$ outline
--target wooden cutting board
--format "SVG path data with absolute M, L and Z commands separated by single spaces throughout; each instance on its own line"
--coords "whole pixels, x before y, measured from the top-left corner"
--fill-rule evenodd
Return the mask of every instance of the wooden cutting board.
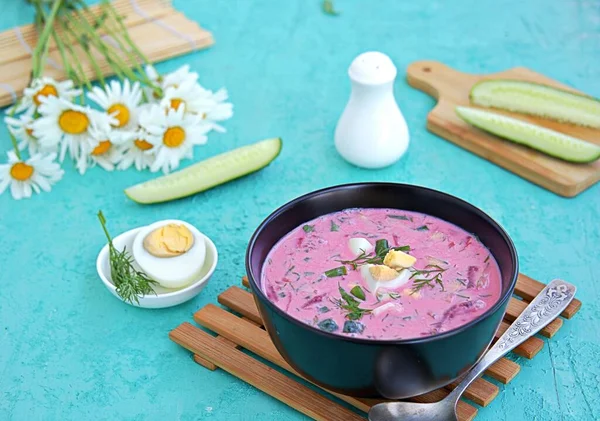
M 457 116 L 453 109 L 458 105 L 470 105 L 469 94 L 471 87 L 480 80 L 496 78 L 525 80 L 550 85 L 577 92 L 573 89 L 552 79 L 523 67 L 519 67 L 498 73 L 486 75 L 476 75 L 459 72 L 439 62 L 431 61 L 420 61 L 410 64 L 407 70 L 407 81 L 413 87 L 425 92 L 438 100 L 437 104 L 427 117 L 427 128 L 432 132 L 528 180 L 562 196 L 573 197 L 580 193 L 600 180 L 600 160 L 589 164 L 573 164 L 550 157 L 529 148 L 515 144 L 470 126 Z M 600 145 L 600 130 L 581 127 L 530 116 L 496 110 L 497 112 L 595 143 Z

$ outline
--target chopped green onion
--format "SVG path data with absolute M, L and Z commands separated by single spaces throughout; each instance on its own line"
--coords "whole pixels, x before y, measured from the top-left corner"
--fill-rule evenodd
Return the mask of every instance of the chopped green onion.
M 363 289 L 360 286 L 356 285 L 358 286 L 354 286 L 350 291 L 351 294 L 363 301 L 366 299 Z
M 335 277 L 347 275 L 347 270 L 345 266 L 342 266 L 326 271 L 325 274 L 328 277 Z
M 388 218 L 402 220 L 409 220 L 409 217 L 408 217 L 404 215 L 387 215 Z
M 303 228 L 303 230 L 307 233 L 313 232 L 314 230 L 314 226 L 310 225 L 304 225 Z
M 389 244 L 387 240 L 385 239 L 381 239 L 376 241 L 375 252 L 377 256 L 381 256 L 385 254 L 386 254 L 389 249 Z
M 426 225 L 423 225 L 415 229 L 418 231 L 428 231 L 429 229 L 430 228 Z
M 339 226 L 333 221 L 331 221 L 331 225 L 330 230 L 331 232 L 335 232 L 339 231 Z

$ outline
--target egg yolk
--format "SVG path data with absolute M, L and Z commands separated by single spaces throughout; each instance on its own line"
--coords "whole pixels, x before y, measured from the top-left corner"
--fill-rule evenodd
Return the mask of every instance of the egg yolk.
M 183 225 L 173 224 L 168 224 L 149 233 L 144 239 L 143 246 L 152 256 L 163 258 L 179 256 L 190 250 L 194 243 L 194 239 L 193 235 L 189 229 Z

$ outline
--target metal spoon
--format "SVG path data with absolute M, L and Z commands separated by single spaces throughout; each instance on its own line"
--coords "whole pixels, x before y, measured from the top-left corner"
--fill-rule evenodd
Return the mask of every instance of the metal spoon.
M 554 280 L 545 287 L 499 339 L 496 343 L 472 369 L 449 395 L 439 402 L 425 404 L 405 402 L 388 402 L 374 405 L 369 412 L 368 417 L 369 421 L 458 421 L 456 413 L 456 405 L 461 395 L 470 384 L 477 378 L 491 365 L 500 358 L 532 336 L 557 317 L 568 305 L 574 297 L 576 287 L 561 280 Z

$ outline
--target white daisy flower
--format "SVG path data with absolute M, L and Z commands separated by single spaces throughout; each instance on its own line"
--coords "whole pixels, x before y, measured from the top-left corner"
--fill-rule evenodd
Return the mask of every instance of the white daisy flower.
M 176 88 L 186 83 L 196 83 L 199 76 L 197 72 L 190 72 L 190 67 L 186 64 L 174 71 L 161 76 L 152 65 L 146 66 L 145 71 L 151 82 L 159 87 L 164 91 L 169 88 Z M 147 88 L 146 94 L 149 99 L 160 100 L 156 93 L 151 88 Z
M 212 95 L 212 105 L 209 111 L 203 114 L 202 117 L 210 126 L 214 130 L 220 132 L 226 132 L 225 128 L 215 122 L 227 120 L 233 116 L 233 104 L 226 102 L 228 98 L 227 90 L 223 88 Z
M 28 111 L 18 116 L 18 118 L 7 116 L 4 120 L 10 132 L 18 141 L 18 148 L 20 151 L 28 149 L 30 155 L 33 155 L 39 152 L 44 153 L 51 153 L 56 151 L 56 147 L 46 150 L 42 150 L 37 139 L 33 134 L 33 123 L 35 120 L 31 111 Z
M 77 162 L 76 167 L 82 176 L 88 168 L 98 165 L 107 171 L 113 171 L 115 167 L 121 160 L 123 156 L 123 152 L 121 145 L 132 138 L 135 133 L 129 132 L 123 134 L 105 127 L 98 129 L 93 126 L 90 131 L 90 136 L 88 137 L 84 147 L 87 153 L 83 153 Z
M 0 195 L 10 186 L 11 193 L 14 199 L 18 200 L 31 197 L 33 191 L 38 194 L 42 190 L 47 192 L 51 190 L 51 186 L 60 180 L 64 173 L 59 164 L 55 163 L 56 154 L 43 155 L 38 153 L 34 155 L 26 161 L 19 160 L 14 151 L 8 151 L 8 164 L 0 165 Z
M 61 98 L 48 97 L 41 100 L 42 104 L 39 109 L 41 116 L 33 122 L 33 134 L 38 140 L 40 147 L 45 148 L 51 148 L 60 145 L 60 159 L 62 163 L 68 149 L 71 158 L 79 162 L 83 155 L 89 153 L 92 142 L 90 135 L 92 129 L 109 131 L 111 124 L 115 124 L 117 120 L 109 115 L 93 110 L 88 106 L 84 107 L 74 104 Z
M 123 132 L 131 132 L 135 131 L 138 125 L 138 115 L 137 110 L 142 98 L 142 92 L 138 81 L 131 85 L 129 80 L 125 79 L 122 87 L 118 81 L 112 81 L 105 86 L 105 90 L 99 87 L 95 87 L 88 94 L 88 98 L 93 101 L 105 110 L 105 111 L 117 120 L 113 124 L 113 128 Z
M 33 80 L 30 86 L 24 89 L 22 98 L 17 105 L 16 113 L 25 110 L 32 112 L 42 104 L 42 98 L 47 97 L 53 97 L 62 98 L 69 101 L 81 94 L 81 90 L 74 87 L 73 81 L 69 80 L 59 82 L 49 77 L 43 77 Z
M 151 166 L 155 158 L 155 146 L 148 140 L 151 136 L 147 131 L 142 128 L 139 128 L 132 138 L 125 142 L 122 147 L 122 158 L 117 167 L 120 170 L 125 170 L 134 165 L 137 170 L 140 171 Z
M 211 129 L 208 125 L 202 123 L 198 116 L 184 112 L 183 107 L 180 107 L 176 110 L 170 109 L 165 112 L 161 106 L 154 106 L 140 117 L 140 123 L 150 135 L 147 140 L 155 147 L 155 159 L 149 169 L 154 172 L 160 170 L 167 173 L 178 167 L 182 158 L 193 157 L 192 146 L 206 143 L 207 139 L 205 134 Z
M 167 87 L 164 92 L 164 95 L 159 105 L 165 109 L 169 109 L 177 110 L 181 105 L 186 113 L 190 113 L 197 114 L 201 116 L 209 112 L 214 105 L 211 91 L 205 89 L 195 82 L 189 80 L 176 87 Z

